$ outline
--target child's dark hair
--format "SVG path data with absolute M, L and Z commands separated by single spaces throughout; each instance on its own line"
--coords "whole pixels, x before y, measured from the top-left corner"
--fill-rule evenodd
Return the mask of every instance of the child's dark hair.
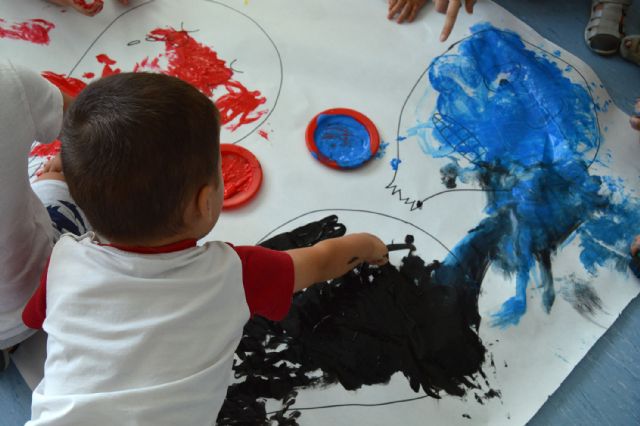
M 82 91 L 67 111 L 61 133 L 63 170 L 72 196 L 97 232 L 111 240 L 123 242 L 148 241 L 172 236 L 184 229 L 184 212 L 188 202 L 204 184 L 210 183 L 215 174 L 214 185 L 218 186 L 217 172 L 219 157 L 219 114 L 213 102 L 188 83 L 167 75 L 144 73 L 123 73 L 104 78 L 89 85 Z

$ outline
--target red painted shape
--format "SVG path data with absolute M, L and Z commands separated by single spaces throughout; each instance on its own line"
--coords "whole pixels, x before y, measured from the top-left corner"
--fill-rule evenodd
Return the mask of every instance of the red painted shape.
M 99 9 L 101 10 L 103 6 L 103 0 L 96 0 L 89 2 L 85 0 L 72 0 L 75 5 L 79 6 L 85 10 L 89 11 L 95 8 Z
M 188 32 L 169 27 L 153 29 L 148 35 L 148 39 L 165 43 L 165 57 L 168 62 L 166 69 L 162 69 L 159 64 L 160 55 L 152 60 L 145 58 L 134 67 L 134 72 L 146 68 L 179 78 L 193 85 L 208 97 L 213 97 L 215 91 L 222 89 L 227 90 L 215 102 L 220 111 L 222 124 L 229 124 L 229 129 L 233 131 L 244 125 L 256 121 L 268 111 L 257 109 L 267 101 L 259 91 L 248 90 L 243 84 L 233 79 L 233 72 L 211 47 L 201 44 L 190 36 Z
M 116 61 L 112 59 L 106 54 L 100 54 L 96 56 L 98 62 L 104 65 L 102 72 L 101 77 L 105 77 L 111 75 L 118 74 L 122 71 L 118 68 L 114 68 L 116 69 L 111 68 L 111 65 L 115 65 Z
M 62 91 L 72 97 L 76 97 L 86 86 L 87 84 L 81 80 L 61 74 L 54 73 L 50 71 L 45 71 L 41 73 L 41 75 L 55 85 Z
M 221 144 L 220 148 L 221 154 L 223 181 L 224 179 L 224 197 L 223 208 L 226 209 L 237 207 L 243 205 L 255 196 L 261 185 L 262 181 L 262 170 L 259 162 L 255 156 L 248 150 L 239 146 L 231 144 Z
M 163 42 L 165 46 L 165 52 L 153 58 L 145 58 L 134 66 L 133 72 L 150 71 L 162 73 L 179 78 L 193 85 L 208 97 L 213 98 L 215 93 L 218 97 L 215 102 L 220 112 L 221 122 L 233 131 L 244 125 L 254 122 L 267 113 L 266 109 L 258 109 L 266 103 L 266 98 L 258 91 L 249 90 L 241 83 L 233 79 L 233 71 L 211 48 L 200 43 L 192 38 L 187 31 L 170 28 L 157 28 L 148 34 L 148 39 Z M 81 80 L 47 71 L 41 74 L 70 96 L 75 96 L 88 84 Z M 120 68 L 114 68 L 117 62 L 106 54 L 98 54 L 95 59 L 103 66 L 101 77 L 121 73 Z M 89 79 L 94 77 L 95 73 L 85 73 L 82 78 Z M 161 66 L 161 59 L 166 59 L 166 66 Z M 263 131 L 262 137 L 268 138 L 268 134 Z
M 31 151 L 29 155 L 31 156 L 46 157 L 50 157 L 54 156 L 60 152 L 61 147 L 61 143 L 58 139 L 48 144 L 37 144 Z
M 258 134 L 262 137 L 267 140 L 269 140 L 269 134 L 264 130 L 260 129 L 259 131 L 258 129 Z
M 56 26 L 52 23 L 43 19 L 33 19 L 22 22 L 9 24 L 4 20 L 0 18 L 0 38 L 5 38 L 22 40 L 37 44 L 49 44 L 50 40 L 48 32 Z

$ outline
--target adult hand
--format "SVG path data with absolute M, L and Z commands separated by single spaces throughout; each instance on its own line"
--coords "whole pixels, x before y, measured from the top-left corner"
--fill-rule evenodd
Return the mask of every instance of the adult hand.
M 440 13 L 446 14 L 445 21 L 440 37 L 440 42 L 446 41 L 450 34 L 454 26 L 460 9 L 462 4 L 462 0 L 434 0 L 436 9 Z M 469 14 L 473 14 L 473 8 L 476 0 L 464 0 L 465 9 Z

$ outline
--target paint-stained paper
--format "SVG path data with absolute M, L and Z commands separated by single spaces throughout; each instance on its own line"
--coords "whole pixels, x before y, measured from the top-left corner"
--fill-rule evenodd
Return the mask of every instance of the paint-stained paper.
M 440 393 L 440 399 L 413 391 L 404 375 L 396 372 L 388 382 L 346 391 L 341 385 L 299 390 L 290 412 L 300 410 L 299 425 L 525 424 L 638 293 L 639 283 L 628 271 L 628 245 L 640 224 L 638 186 L 640 146 L 626 116 L 613 103 L 596 75 L 576 57 L 547 41 L 503 9 L 490 2 L 478 2 L 471 17 L 462 11 L 447 43 L 437 42 L 443 19 L 429 4 L 414 24 L 400 25 L 386 20 L 386 2 L 324 0 L 214 1 L 133 1 L 128 9 L 109 1 L 99 15 L 90 19 L 43 2 L 1 2 L 0 9 L 0 47 L 2 54 L 42 72 L 72 92 L 103 75 L 132 70 L 169 73 L 189 81 L 215 101 L 223 114 L 222 142 L 239 144 L 253 152 L 261 163 L 265 179 L 256 198 L 243 207 L 224 213 L 209 238 L 251 245 L 334 213 L 350 232 L 373 232 L 391 244 L 412 234 L 417 255 L 428 263 L 436 260 L 456 270 L 468 271 L 475 261 L 486 264 L 486 272 L 474 281 L 481 287 L 477 310 L 481 320 L 478 332 L 487 351 L 481 373 L 473 375 L 463 397 Z M 313 158 L 305 145 L 305 130 L 310 120 L 323 110 L 339 107 L 351 108 L 368 116 L 375 124 L 382 140 L 377 155 L 361 168 L 349 171 L 330 169 Z M 38 381 L 44 345 L 32 342 L 30 350 L 23 350 L 17 362 L 33 386 Z M 30 164 L 32 175 L 49 152 L 35 146 Z M 266 412 L 282 410 L 282 401 L 266 400 Z M 35 36 L 24 33 L 26 24 L 40 26 Z M 391 261 L 398 265 L 404 253 L 392 253 Z

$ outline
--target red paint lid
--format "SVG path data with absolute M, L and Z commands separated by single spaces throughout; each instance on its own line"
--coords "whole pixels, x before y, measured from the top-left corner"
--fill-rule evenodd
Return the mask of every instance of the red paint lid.
M 222 167 L 222 171 L 224 182 L 224 194 L 223 209 L 230 209 L 238 207 L 250 201 L 257 193 L 261 185 L 263 176 L 261 166 L 256 157 L 249 151 L 241 146 L 230 144 L 220 144 Z
M 326 166 L 337 169 L 350 169 L 360 167 L 373 157 L 379 149 L 380 141 L 378 132 L 372 121 L 362 113 L 348 108 L 333 108 L 318 113 L 308 124 L 305 136 L 307 146 L 313 157 Z

